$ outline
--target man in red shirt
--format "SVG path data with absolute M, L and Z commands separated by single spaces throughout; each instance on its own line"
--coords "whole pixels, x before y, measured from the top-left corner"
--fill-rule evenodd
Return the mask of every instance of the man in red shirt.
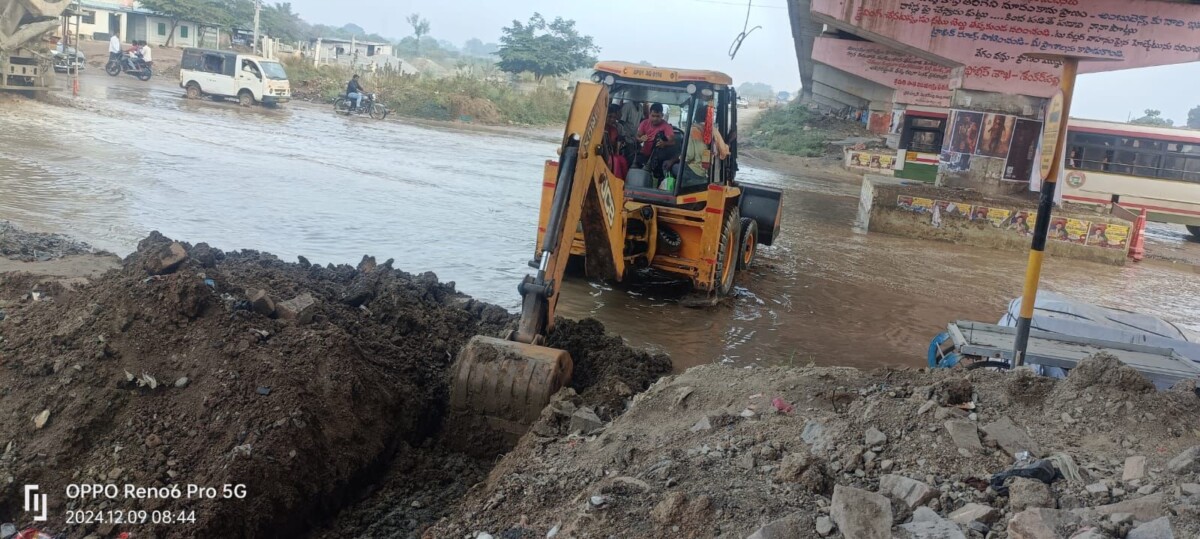
M 637 139 L 641 145 L 641 149 L 635 160 L 634 167 L 643 167 L 649 163 L 654 177 L 661 179 L 662 175 L 661 165 L 665 155 L 655 155 L 659 154 L 665 154 L 666 150 L 674 145 L 674 131 L 671 125 L 663 119 L 663 106 L 657 103 L 651 106 L 649 118 L 642 121 L 638 128 Z

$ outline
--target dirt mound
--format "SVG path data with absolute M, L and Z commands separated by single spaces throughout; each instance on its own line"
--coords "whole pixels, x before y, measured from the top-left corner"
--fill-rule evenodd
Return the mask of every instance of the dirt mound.
M 89 245 L 58 234 L 35 233 L 22 231 L 7 221 L 0 221 L 0 256 L 27 262 L 46 261 L 71 255 L 86 254 L 94 252 L 93 248 Z
M 501 118 L 501 113 L 494 103 L 486 99 L 459 95 L 454 95 L 449 98 L 451 112 L 454 118 L 458 118 L 467 117 L 479 122 L 488 123 L 498 123 Z
M 49 527 L 76 536 L 127 529 L 110 523 L 67 526 L 63 520 L 66 510 L 128 509 L 194 511 L 195 523 L 186 526 L 145 524 L 128 529 L 156 537 L 227 536 L 297 536 L 315 529 L 343 526 L 357 535 L 377 521 L 390 534 L 419 529 L 438 517 L 492 464 L 445 452 L 435 444 L 448 393 L 448 369 L 459 348 L 474 334 L 494 335 L 514 326 L 515 318 L 503 309 L 463 296 L 432 274 L 412 275 L 365 257 L 359 267 L 286 263 L 269 254 L 250 251 L 226 253 L 205 245 L 178 244 L 154 232 L 118 269 L 76 290 L 46 289 L 35 300 L 26 288 L 37 282 L 5 275 L 0 300 L 10 302 L 0 326 L 0 377 L 8 381 L 0 399 L 0 415 L 14 419 L 0 424 L 0 477 L 14 478 L 0 489 L 0 514 L 21 515 L 19 485 L 35 482 L 48 492 L 61 494 L 70 482 L 149 487 L 192 484 L 222 490 L 223 485 L 246 485 L 245 499 L 70 500 L 51 495 Z M 391 498 L 370 497 L 357 509 L 343 512 L 344 524 L 330 525 L 332 515 L 376 490 L 405 499 L 407 510 L 398 512 Z M 632 376 L 621 383 L 642 387 L 648 382 Z
M 585 403 L 596 408 L 597 414 L 603 419 L 608 420 L 624 411 L 626 401 L 636 393 L 640 393 L 650 387 L 653 382 L 670 373 L 672 368 L 670 360 L 666 355 L 649 353 L 632 349 L 618 336 L 606 334 L 604 326 L 595 319 L 576 321 L 558 319 L 553 334 L 548 337 L 547 346 L 565 350 L 571 354 L 574 364 L 571 387 L 579 393 Z
M 1136 522 L 1167 515 L 1178 536 L 1192 536 L 1200 527 L 1194 499 L 1180 493 L 1178 484 L 1196 481 L 1195 471 L 1179 475 L 1161 472 L 1169 459 L 1200 442 L 1192 426 L 1200 408 L 1200 399 L 1188 392 L 1110 391 L 1111 403 L 1079 394 L 1070 407 L 1013 398 L 1009 391 L 1019 373 L 883 370 L 868 373 L 852 369 L 810 368 L 737 369 L 707 365 L 662 380 L 635 398 L 629 411 L 591 435 L 528 436 L 496 466 L 484 485 L 469 492 L 453 515 L 430 530 L 424 537 L 469 537 L 480 531 L 499 537 L 546 537 L 555 529 L 558 537 L 745 537 L 768 523 L 788 518 L 787 537 L 818 537 L 823 522 L 849 518 L 833 504 L 834 488 L 854 487 L 891 497 L 891 519 L 877 525 L 890 538 L 893 526 L 905 524 L 922 505 L 945 517 L 971 503 L 991 510 L 970 534 L 965 520 L 959 529 L 968 537 L 1003 536 L 1015 514 L 1006 497 L 988 489 L 990 477 L 1013 466 L 1014 455 L 1027 447 L 1040 457 L 1053 456 L 1080 475 L 1051 484 L 1052 507 L 1064 510 L 1103 506 L 1107 512 L 1137 512 Z M 1126 456 L 1147 457 L 1145 477 L 1124 479 Z M 1064 396 L 1071 382 L 1044 379 L 1053 395 Z M 1072 531 L 1098 519 L 1085 513 Z
M 1100 353 L 1089 358 L 1080 363 L 1076 368 L 1071 370 L 1067 379 L 1067 386 L 1077 390 L 1081 390 L 1089 388 L 1102 387 L 1121 390 L 1127 392 L 1150 392 L 1155 390 L 1155 385 L 1136 370 L 1121 363 L 1117 357 L 1106 353 Z

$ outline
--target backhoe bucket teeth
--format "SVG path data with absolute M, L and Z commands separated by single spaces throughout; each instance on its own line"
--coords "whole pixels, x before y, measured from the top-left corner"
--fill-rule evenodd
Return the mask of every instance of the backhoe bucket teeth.
M 476 335 L 462 349 L 452 370 L 450 406 L 453 411 L 484 418 L 490 426 L 514 435 L 520 436 L 539 416 L 554 394 L 569 382 L 574 363 L 567 351 Z

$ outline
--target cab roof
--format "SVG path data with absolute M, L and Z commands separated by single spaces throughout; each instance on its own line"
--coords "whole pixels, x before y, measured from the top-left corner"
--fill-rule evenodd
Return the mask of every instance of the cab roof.
M 627 62 L 611 61 L 601 61 L 594 66 L 595 71 L 610 73 L 623 78 L 672 83 L 679 82 L 697 81 L 720 85 L 733 85 L 732 77 L 720 72 L 705 70 L 696 70 L 649 66 Z

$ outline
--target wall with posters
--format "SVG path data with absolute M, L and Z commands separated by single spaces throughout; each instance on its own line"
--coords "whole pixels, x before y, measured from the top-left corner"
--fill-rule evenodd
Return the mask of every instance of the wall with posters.
M 1006 194 L 1026 191 L 1035 166 L 1034 159 L 1042 127 L 1041 121 L 1011 115 L 955 109 L 950 113 L 939 159 L 939 185 L 954 187 L 968 187 L 989 194 Z
M 892 176 L 897 163 L 897 156 L 894 151 L 880 150 L 858 150 L 848 148 L 844 149 L 844 163 L 846 168 L 851 170 L 867 172 L 880 175 Z
M 1023 205 L 1014 201 L 983 196 L 971 192 L 953 193 L 933 187 L 900 185 L 877 182 L 869 191 L 874 200 L 868 202 L 860 201 L 860 205 L 870 204 L 869 231 L 926 239 L 931 239 L 1017 251 L 1027 251 L 1037 214 L 1035 203 Z M 1064 213 L 1060 215 L 1057 210 L 1051 224 L 1047 250 L 1053 256 L 1083 259 L 1123 266 L 1127 259 L 1133 223 L 1108 215 Z
M 1021 57 L 1026 53 L 1067 54 L 1118 61 L 1083 62 L 1080 70 L 1085 73 L 1200 61 L 1200 12 L 1194 5 L 1156 1 L 1098 0 L 1063 2 L 948 2 L 941 0 L 812 0 L 813 19 L 896 48 L 909 47 L 967 66 L 960 79 L 963 88 L 993 91 L 999 83 L 1006 88 L 1005 92 L 1048 97 L 1056 91 L 1063 68 L 1059 62 Z

